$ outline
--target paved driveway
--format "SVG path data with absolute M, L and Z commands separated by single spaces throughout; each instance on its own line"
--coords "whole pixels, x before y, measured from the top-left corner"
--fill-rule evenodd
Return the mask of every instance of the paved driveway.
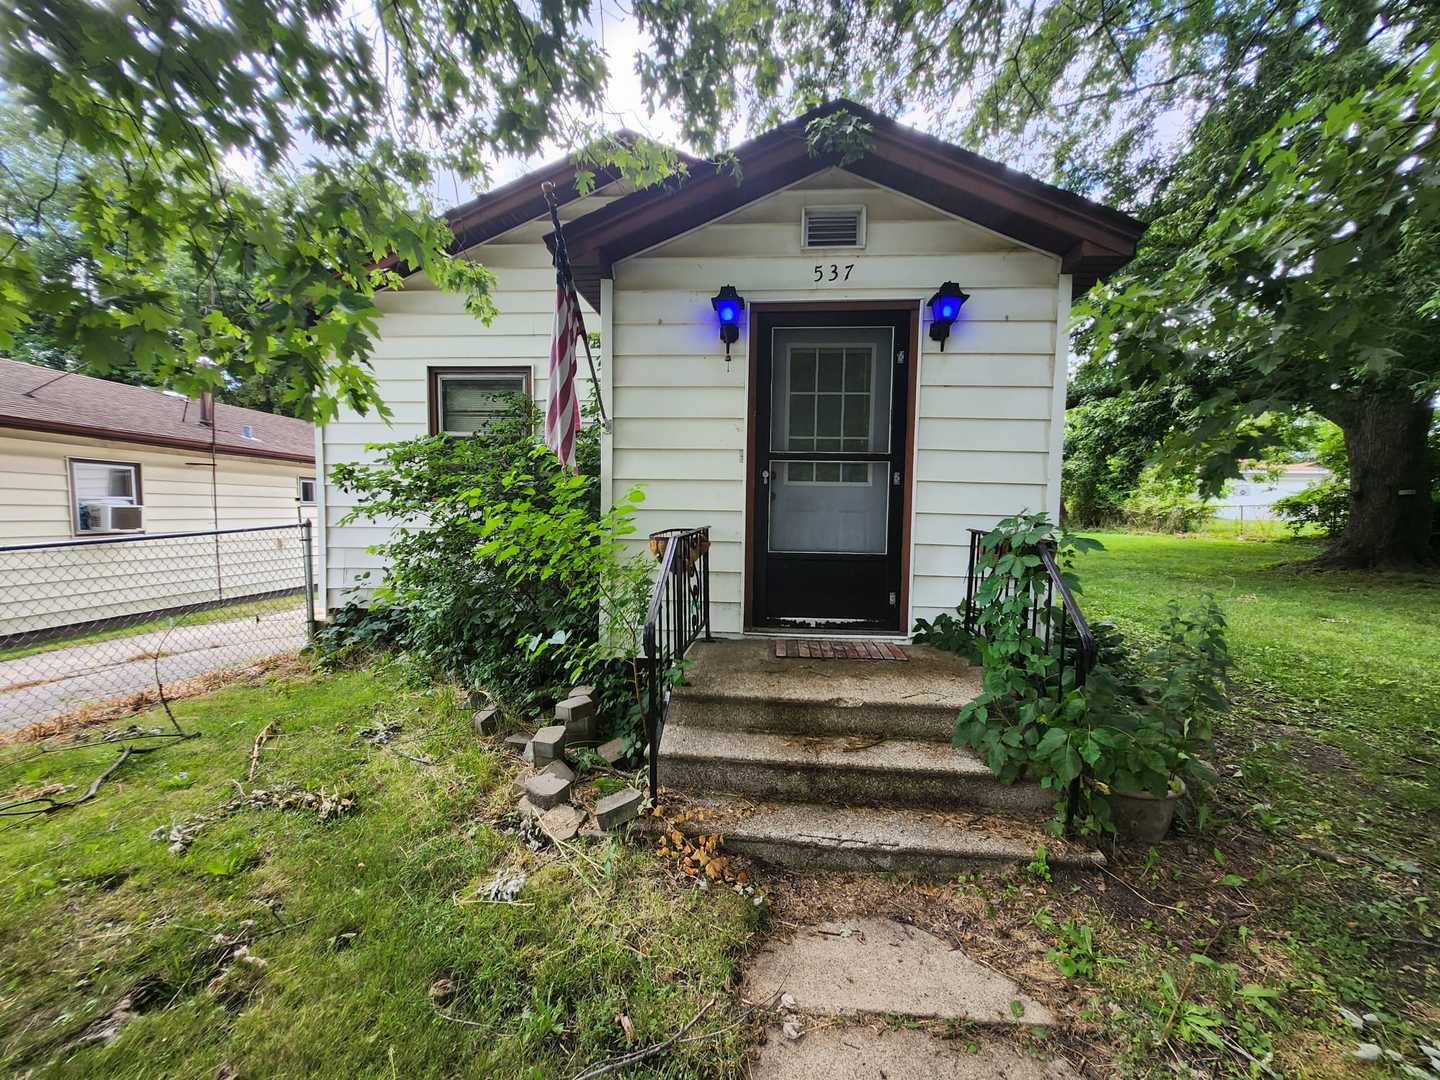
M 302 647 L 306 642 L 305 609 L 301 606 L 238 619 L 174 628 L 64 648 L 0 662 L 0 731 L 12 730 L 87 706 L 126 696 L 155 685 L 157 649 L 159 677 L 168 684 Z

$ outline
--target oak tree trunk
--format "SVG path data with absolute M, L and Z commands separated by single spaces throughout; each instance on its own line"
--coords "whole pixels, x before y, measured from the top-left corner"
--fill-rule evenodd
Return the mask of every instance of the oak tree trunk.
M 1356 568 L 1427 563 L 1435 557 L 1431 544 L 1434 512 L 1427 441 L 1433 413 L 1429 404 L 1402 396 L 1375 396 L 1355 397 L 1331 416 L 1344 432 L 1351 474 L 1350 513 L 1344 530 L 1318 562 L 1329 565 Z

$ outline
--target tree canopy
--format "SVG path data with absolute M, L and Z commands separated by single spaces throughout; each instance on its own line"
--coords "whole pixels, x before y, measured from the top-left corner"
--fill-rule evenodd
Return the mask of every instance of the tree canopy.
M 419 194 L 442 168 L 483 183 L 495 154 L 531 154 L 548 140 L 582 139 L 587 115 L 600 104 L 608 69 L 596 43 L 581 31 L 589 5 L 567 0 L 524 9 L 509 0 L 387 0 L 371 10 L 329 0 L 296 5 L 280 0 L 222 0 L 214 4 L 95 5 L 81 0 L 21 0 L 0 10 L 0 69 L 11 94 L 58 147 L 49 166 L 10 172 L 0 232 L 0 347 L 9 347 L 31 321 L 43 318 L 61 347 L 77 349 L 100 368 L 120 357 L 146 380 L 191 392 L 213 387 L 236 366 L 278 384 L 287 411 L 323 422 L 342 405 L 386 415 L 367 362 L 375 332 L 374 291 L 400 279 L 376 264 L 390 256 L 466 297 L 470 310 L 487 318 L 489 273 L 478 264 L 448 255 L 450 230 Z M 619 158 L 635 172 L 655 174 L 676 163 L 663 148 L 601 140 L 586 144 L 596 163 Z M 85 274 L 73 275 L 48 259 L 38 239 L 63 229 L 84 255 Z M 248 292 L 237 311 L 209 301 L 239 277 Z M 697 87 L 718 83 L 720 68 L 716 62 L 686 75 Z M 237 162 L 256 170 L 255 184 L 236 182 Z M 692 104 L 703 123 L 720 105 Z M 62 180 L 70 200 L 55 202 Z

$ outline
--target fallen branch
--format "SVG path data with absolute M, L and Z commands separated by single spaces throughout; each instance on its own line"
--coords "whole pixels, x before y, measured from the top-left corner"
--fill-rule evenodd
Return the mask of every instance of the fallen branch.
M 78 806 L 94 798 L 105 781 L 123 765 L 132 755 L 156 748 L 138 748 L 126 745 L 120 752 L 115 760 L 95 778 L 83 794 L 73 800 L 56 800 L 48 796 L 38 796 L 8 804 L 0 805 L 0 816 L 25 816 L 47 814 Z
M 272 720 L 258 733 L 252 745 L 247 776 L 248 781 L 253 781 L 259 764 L 261 751 L 264 746 L 276 733 L 276 722 Z
M 708 1003 L 677 1032 L 668 1038 L 651 1046 L 614 1059 L 576 1075 L 572 1080 L 588 1080 L 623 1069 L 664 1052 L 684 1038 L 689 1032 L 710 1010 L 718 1002 L 718 995 L 712 997 Z

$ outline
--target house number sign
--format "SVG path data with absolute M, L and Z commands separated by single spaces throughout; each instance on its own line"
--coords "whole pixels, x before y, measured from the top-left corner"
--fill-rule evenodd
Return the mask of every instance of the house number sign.
M 843 264 L 833 263 L 829 264 L 815 264 L 813 268 L 813 282 L 817 283 L 840 282 L 848 281 L 856 265 L 855 263 Z

